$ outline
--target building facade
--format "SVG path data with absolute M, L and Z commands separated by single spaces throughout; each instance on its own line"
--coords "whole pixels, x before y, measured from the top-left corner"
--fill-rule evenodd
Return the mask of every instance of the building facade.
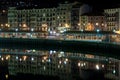
M 104 12 L 105 13 L 107 26 L 107 30 L 111 31 L 116 30 L 116 31 L 120 30 L 120 8 L 113 8 L 111 9 L 105 9 Z
M 94 31 L 98 30 L 105 31 L 106 29 L 106 23 L 104 15 L 100 14 L 86 13 L 80 16 L 80 30 L 90 31 Z
M 89 12 L 90 10 L 91 9 L 87 9 L 88 7 L 87 8 L 86 6 L 76 2 L 75 3 L 71 3 L 65 2 L 60 4 L 56 7 L 50 8 L 21 8 L 13 7 L 9 7 L 8 12 L 8 19 L 9 29 L 16 30 L 14 29 L 23 30 L 32 30 L 30 29 L 34 30 L 47 31 L 55 31 L 53 30 L 57 31 L 58 29 L 58 27 L 71 28 L 73 31 L 73 29 L 77 29 L 78 30 L 77 28 L 79 27 L 80 18 L 79 18 L 82 13 Z M 85 9 L 85 7 L 86 8 L 86 12 Z
M 15 7 L 10 7 L 8 11 L 8 24 L 10 25 L 10 29 L 15 29 L 17 28 L 21 30 L 21 29 L 26 30 L 34 29 L 35 30 L 47 31 L 52 30 L 56 30 L 56 28 L 60 26 L 61 27 L 69 27 L 71 26 L 70 22 L 71 24 L 70 20 L 71 22 L 71 16 L 70 12 L 71 8 L 71 4 L 66 3 L 64 4 L 58 4 L 60 5 L 56 8 L 50 8 L 34 9 L 19 9 Z

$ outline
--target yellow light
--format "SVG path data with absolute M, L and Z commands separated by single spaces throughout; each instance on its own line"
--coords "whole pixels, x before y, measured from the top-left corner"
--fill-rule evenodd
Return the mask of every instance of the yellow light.
M 80 62 L 79 61 L 78 66 L 80 66 Z
M 65 27 L 69 27 L 69 26 L 66 22 Z
M 61 61 L 59 61 L 59 64 L 61 64 Z
M 10 57 L 10 55 L 7 55 L 6 58 L 7 61 Z
M 43 59 L 46 60 L 47 58 L 47 56 L 44 56 Z
M 66 60 L 67 61 L 68 61 L 67 57 Z
M 8 74 L 5 75 L 6 79 L 8 79 Z
M 3 26 L 3 24 L 0 25 Z
M 2 56 L 1 60 L 3 61 L 4 59 Z
M 24 62 L 27 58 L 27 56 L 23 56 L 23 57 Z
M 23 24 L 23 27 L 27 27 L 26 24 Z

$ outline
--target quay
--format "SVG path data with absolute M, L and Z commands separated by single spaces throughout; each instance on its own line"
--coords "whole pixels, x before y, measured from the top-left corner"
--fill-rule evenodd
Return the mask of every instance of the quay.
M 0 47 L 5 48 L 15 48 L 30 49 L 34 49 L 49 50 L 56 50 L 60 51 L 59 50 L 67 52 L 73 52 L 77 53 L 82 52 L 86 53 L 91 54 L 102 56 L 110 57 L 120 59 L 119 53 L 120 51 L 120 45 L 116 43 L 104 42 L 100 42 L 84 41 L 68 40 L 64 40 L 48 39 L 41 39 L 43 38 L 35 39 L 19 38 L 0 38 Z

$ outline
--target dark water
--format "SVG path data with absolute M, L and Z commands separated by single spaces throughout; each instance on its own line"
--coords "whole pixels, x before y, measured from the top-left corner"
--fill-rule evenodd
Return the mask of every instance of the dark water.
M 9 46 L 1 46 L 0 51 L 0 80 L 117 80 L 119 77 L 119 60 L 111 57 L 101 56 L 90 54 L 87 53 L 82 51 L 83 52 L 66 52 L 59 49 L 58 50 L 42 48 L 39 49 L 27 48 L 23 46 L 21 47 L 16 45 L 16 46 L 17 47 L 8 45 Z

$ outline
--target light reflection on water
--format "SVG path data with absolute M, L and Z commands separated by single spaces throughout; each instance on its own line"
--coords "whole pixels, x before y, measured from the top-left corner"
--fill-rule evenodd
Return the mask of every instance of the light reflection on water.
M 49 50 L 37 50 L 33 49 L 29 50 L 23 49 L 2 49 L 1 47 L 0 52 L 0 62 L 1 66 L 6 66 L 5 72 L 3 69 L 4 76 L 5 78 L 9 78 L 8 74 L 11 75 L 18 75 L 18 73 L 27 74 L 41 75 L 48 76 L 58 76 L 56 77 L 60 80 L 73 80 L 80 79 L 82 78 L 83 80 L 88 78 L 89 80 L 90 78 L 91 75 L 94 79 L 95 77 L 95 75 L 99 75 L 98 78 L 101 79 L 103 78 L 101 77 L 107 77 L 111 78 L 112 77 L 117 79 L 119 75 L 119 60 L 113 58 L 101 56 L 94 55 L 90 54 L 80 53 L 74 53 L 61 51 Z M 108 75 L 112 75 L 113 76 L 108 76 Z

